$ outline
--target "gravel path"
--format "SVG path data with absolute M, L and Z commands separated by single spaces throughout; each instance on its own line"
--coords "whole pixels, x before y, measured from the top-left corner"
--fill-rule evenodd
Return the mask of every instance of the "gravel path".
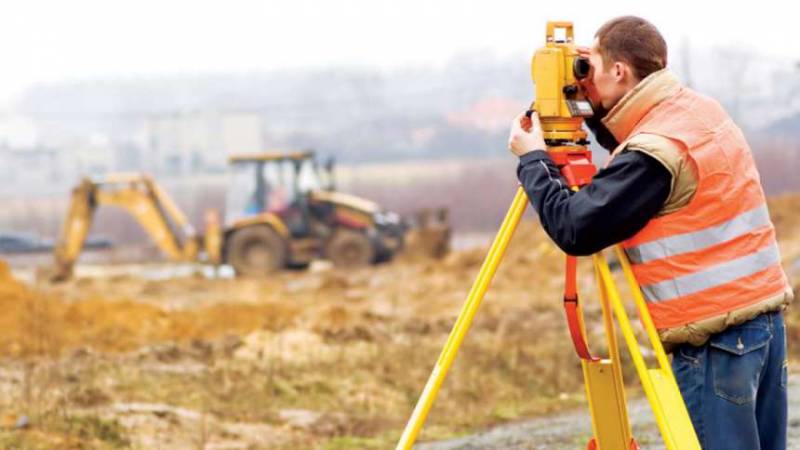
M 475 450 L 480 449 L 503 450 L 541 449 L 556 450 L 568 450 L 583 449 L 591 434 L 591 426 L 587 409 L 582 409 L 549 417 L 500 426 L 479 434 L 451 440 L 420 444 L 413 447 L 418 450 Z M 643 449 L 665 449 L 646 399 L 642 397 L 628 401 L 629 411 L 634 435 Z M 789 384 L 789 439 L 788 448 L 795 449 L 800 447 L 800 374 L 790 376 Z

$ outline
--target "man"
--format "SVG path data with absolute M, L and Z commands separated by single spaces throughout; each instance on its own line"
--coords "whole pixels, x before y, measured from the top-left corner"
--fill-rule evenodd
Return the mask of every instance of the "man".
M 583 86 L 595 106 L 596 118 L 587 122 L 600 144 L 612 151 L 610 163 L 596 174 L 591 184 L 576 193 L 570 190 L 546 152 L 538 116 L 516 118 L 511 127 L 509 149 L 520 158 L 517 174 L 549 235 L 567 254 L 588 255 L 620 242 L 630 259 L 662 341 L 674 353 L 673 369 L 703 449 L 763 450 L 786 449 L 787 413 L 786 385 L 787 369 L 785 336 L 782 312 L 793 296 L 781 266 L 774 231 L 750 149 L 738 127 L 715 101 L 682 86 L 668 69 L 666 43 L 654 25 L 638 17 L 627 16 L 611 20 L 598 30 L 591 50 L 583 50 L 593 69 Z

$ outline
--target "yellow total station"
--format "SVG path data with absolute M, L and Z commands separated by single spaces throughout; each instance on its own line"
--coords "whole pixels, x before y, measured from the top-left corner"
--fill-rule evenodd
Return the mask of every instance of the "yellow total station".
M 535 100 L 531 109 L 537 112 L 541 120 L 547 147 L 556 147 L 564 145 L 575 145 L 582 146 L 588 144 L 586 132 L 582 128 L 584 118 L 592 116 L 592 107 L 578 84 L 578 80 L 587 77 L 590 71 L 589 61 L 578 54 L 574 41 L 573 26 L 572 22 L 558 21 L 549 21 L 547 25 L 545 46 L 538 49 L 532 58 L 531 69 L 532 79 L 535 85 Z

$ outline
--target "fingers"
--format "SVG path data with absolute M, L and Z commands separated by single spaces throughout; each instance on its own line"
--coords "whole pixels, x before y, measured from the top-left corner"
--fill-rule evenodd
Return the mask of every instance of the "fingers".
M 516 116 L 514 120 L 512 121 L 511 130 L 511 134 L 513 135 L 516 131 L 521 130 L 521 124 L 523 117 L 524 119 L 524 114 L 519 114 L 521 115 Z
M 524 113 L 517 115 L 511 124 L 508 142 L 508 149 L 517 156 L 521 156 L 536 149 L 545 149 L 546 145 L 543 136 L 539 117 L 537 113 L 532 112 L 530 118 Z
M 589 47 L 579 46 L 580 47 L 576 47 L 576 51 L 580 56 L 585 57 L 589 57 L 590 53 L 590 49 Z
M 533 111 L 531 114 L 530 119 L 528 119 L 530 124 L 529 129 L 529 131 L 532 130 L 536 129 L 541 128 L 541 125 L 539 117 L 537 112 Z
M 512 125 L 512 132 L 517 131 L 527 132 L 530 127 L 530 119 L 526 116 L 524 112 L 514 118 Z
M 538 125 L 538 115 L 534 112 L 529 119 L 524 111 L 515 118 L 512 122 L 509 138 L 509 146 L 516 137 L 525 134 L 530 134 L 534 127 Z
M 522 135 L 526 133 L 523 125 L 523 121 L 528 119 L 524 112 L 515 117 L 515 118 L 512 122 L 508 142 L 508 149 L 513 152 L 514 142 Z
M 591 77 L 587 77 L 582 80 L 577 80 L 587 98 L 591 101 L 593 105 L 599 104 L 600 100 L 599 94 L 596 89 L 596 88 L 591 79 Z
M 520 125 L 522 129 L 526 132 L 530 132 L 530 131 L 532 127 L 532 123 L 531 119 L 526 116 L 524 116 L 520 121 Z
M 540 122 L 539 117 L 537 112 L 533 111 L 530 117 L 527 116 L 526 112 L 521 113 L 513 120 L 512 125 L 512 133 L 516 130 L 525 131 L 523 132 L 529 133 L 532 129 L 540 127 Z

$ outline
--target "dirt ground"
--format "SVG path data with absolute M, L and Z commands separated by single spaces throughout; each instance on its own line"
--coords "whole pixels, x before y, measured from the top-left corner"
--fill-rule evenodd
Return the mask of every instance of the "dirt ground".
M 146 278 L 138 271 L 108 276 L 80 277 L 60 285 L 32 285 L 15 280 L 6 264 L 0 267 L 0 352 L 0 448 L 14 448 L 327 449 L 392 448 L 412 409 L 485 256 L 486 247 L 452 253 L 441 260 L 411 259 L 346 273 L 321 265 L 308 272 L 284 272 L 266 280 L 209 278 L 200 274 L 173 278 Z M 572 351 L 560 304 L 562 256 L 534 222 L 523 222 L 423 429 L 421 440 L 430 441 L 457 437 L 512 421 L 579 407 L 584 402 L 579 362 Z M 800 195 L 774 199 L 772 205 L 786 270 L 797 280 L 800 272 Z M 590 270 L 584 265 L 580 279 L 592 342 L 598 343 L 602 331 Z M 800 353 L 800 314 L 790 309 L 789 334 L 795 360 Z
M 572 450 L 584 447 L 591 436 L 591 424 L 585 406 L 574 410 L 568 411 L 551 416 L 517 422 L 499 426 L 485 432 L 454 439 L 419 445 L 414 448 L 420 450 Z M 641 448 L 649 450 L 664 450 L 665 446 L 662 440 L 646 399 L 639 397 L 629 400 L 628 406 L 633 436 Z M 787 448 L 792 449 L 800 448 L 800 376 L 794 375 L 789 378 L 789 394 L 788 443 Z

